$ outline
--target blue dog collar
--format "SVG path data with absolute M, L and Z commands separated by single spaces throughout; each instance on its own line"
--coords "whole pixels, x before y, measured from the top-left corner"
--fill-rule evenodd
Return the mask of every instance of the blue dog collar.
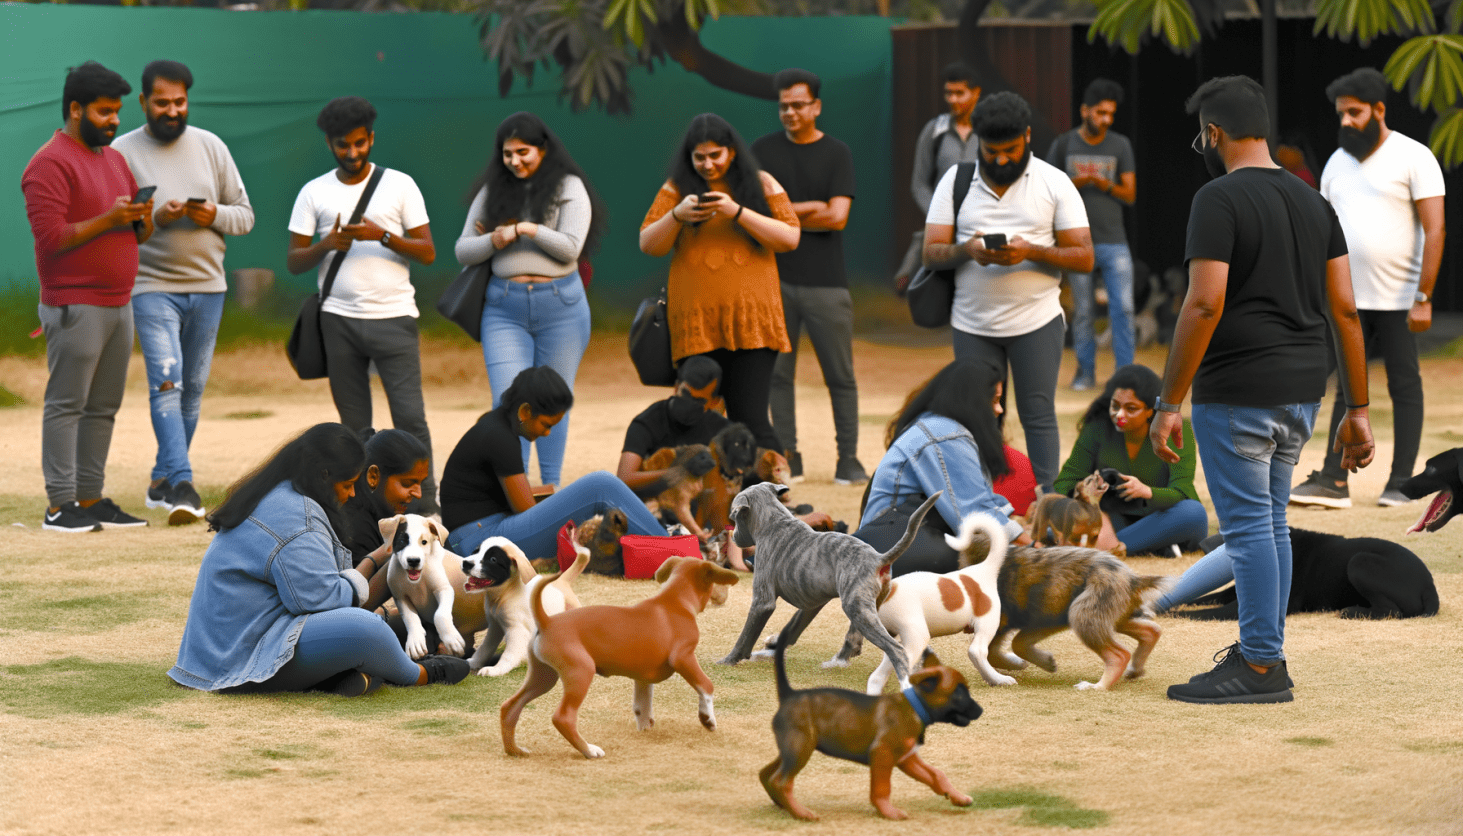
M 903 689 L 902 694 L 912 707 L 922 723 L 926 726 L 933 724 L 933 719 L 924 703 L 916 691 L 913 687 Z

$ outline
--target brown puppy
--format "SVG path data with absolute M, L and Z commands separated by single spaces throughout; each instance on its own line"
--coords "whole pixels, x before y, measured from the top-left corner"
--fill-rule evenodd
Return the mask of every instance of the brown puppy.
M 737 573 L 696 558 L 671 557 L 655 573 L 662 587 L 655 595 L 629 607 L 599 605 L 582 607 L 549 618 L 543 608 L 540 585 L 530 597 L 530 607 L 539 630 L 529 655 L 527 675 L 519 691 L 501 705 L 500 720 L 503 744 L 507 754 L 518 756 L 529 754 L 515 743 L 515 727 L 523 708 L 535 698 L 549 691 L 562 676 L 565 693 L 552 721 L 556 729 L 586 758 L 603 757 L 604 750 L 583 740 L 577 729 L 577 714 L 595 675 L 628 677 L 635 680 L 633 711 L 639 730 L 652 727 L 652 686 L 678 672 L 699 694 L 699 720 L 709 731 L 716 728 L 712 699 L 713 685 L 694 656 L 700 634 L 695 618 L 709 603 L 724 604 L 728 586 L 739 582 Z
M 695 515 L 698 526 L 712 533 L 723 531 L 730 523 L 729 510 L 732 498 L 742 489 L 743 476 L 755 467 L 757 455 L 756 441 L 750 430 L 740 423 L 732 423 L 713 436 L 709 446 L 716 465 L 702 477 L 703 491 L 696 501 Z
M 1102 529 L 1102 515 L 1098 505 L 1108 486 L 1098 473 L 1094 472 L 1079 483 L 1074 490 L 1077 498 L 1069 498 L 1054 494 L 1044 494 L 1033 507 L 1030 514 L 1032 540 L 1051 545 L 1086 547 L 1090 544 L 1095 544 Z M 1048 528 L 1052 534 L 1052 539 L 1047 538 Z
M 908 816 L 891 803 L 891 779 L 894 766 L 959 806 L 968 806 L 973 799 L 957 791 L 943 772 L 923 761 L 917 753 L 928 725 L 944 722 L 963 727 L 978 718 L 983 711 L 971 696 L 965 680 L 958 671 L 941 665 L 932 652 L 925 650 L 923 669 L 910 675 L 910 688 L 903 692 L 873 696 L 842 688 L 793 689 L 787 679 L 784 661 L 785 645 L 779 643 L 774 654 L 779 707 L 772 724 L 780 755 L 760 771 L 761 782 L 774 803 L 803 820 L 818 820 L 818 816 L 797 802 L 792 793 L 793 781 L 815 750 L 871 767 L 870 799 L 882 816 L 900 821 Z
M 712 532 L 704 531 L 698 523 L 692 509 L 692 503 L 703 493 L 705 476 L 696 476 L 687 471 L 685 477 L 674 483 L 651 500 L 647 500 L 646 505 L 653 513 L 670 512 L 675 520 L 704 543 Z M 704 453 L 710 454 L 709 446 L 696 444 L 657 450 L 642 462 L 641 471 L 655 471 L 679 468 L 684 471 L 692 458 Z
M 588 549 L 591 556 L 586 570 L 592 573 L 619 576 L 624 575 L 623 552 L 620 539 L 628 530 L 628 518 L 620 508 L 610 508 L 606 513 L 589 518 L 574 528 L 574 541 Z

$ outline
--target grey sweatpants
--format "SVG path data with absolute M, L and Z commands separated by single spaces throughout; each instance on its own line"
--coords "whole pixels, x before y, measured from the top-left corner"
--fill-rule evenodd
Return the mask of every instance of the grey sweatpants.
M 131 302 L 118 308 L 76 304 L 63 306 L 38 305 L 38 313 L 45 335 L 49 376 L 45 393 L 42 429 L 42 472 L 51 508 L 71 501 L 103 498 L 105 466 L 113 433 L 116 413 L 122 401 L 134 335 Z
M 791 352 L 778 355 L 773 371 L 770 393 L 771 416 L 774 430 L 786 450 L 797 450 L 795 391 L 795 375 L 801 331 L 806 327 L 831 398 L 834 421 L 837 454 L 840 459 L 856 457 L 859 425 L 857 384 L 854 375 L 851 348 L 853 313 L 850 293 L 846 288 L 810 287 L 782 284 L 781 293 L 787 331 L 792 347 Z

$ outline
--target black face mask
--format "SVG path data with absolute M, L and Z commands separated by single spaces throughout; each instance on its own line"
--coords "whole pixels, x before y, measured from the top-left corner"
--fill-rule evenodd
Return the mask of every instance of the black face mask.
M 1366 127 L 1360 130 L 1344 126 L 1338 130 L 1338 144 L 1345 151 L 1359 160 L 1370 154 L 1375 148 L 1380 138 L 1380 124 L 1374 115 L 1368 122 Z
M 675 395 L 667 400 L 669 416 L 672 422 L 683 427 L 691 427 L 698 423 L 705 410 L 705 401 L 688 395 Z
M 1025 171 L 1032 156 L 1032 148 L 1028 142 L 1025 153 L 1019 160 L 1009 161 L 1004 164 L 996 164 L 982 159 L 980 165 L 983 175 L 995 186 L 1008 186 L 1016 181 Z

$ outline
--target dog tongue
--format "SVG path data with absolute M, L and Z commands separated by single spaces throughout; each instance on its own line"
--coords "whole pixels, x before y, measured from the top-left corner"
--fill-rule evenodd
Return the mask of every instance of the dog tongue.
M 407 575 L 409 580 L 413 582 L 418 581 L 422 573 L 418 570 L 414 571 L 408 570 Z
M 467 578 L 464 583 L 464 591 L 469 592 L 473 592 L 491 586 L 493 582 L 489 579 L 471 578 Z
M 1436 494 L 1416 522 L 1406 530 L 1406 533 L 1415 533 L 1425 531 L 1436 531 L 1438 526 L 1432 525 L 1450 508 L 1452 501 L 1452 493 L 1448 490 L 1444 490 Z

